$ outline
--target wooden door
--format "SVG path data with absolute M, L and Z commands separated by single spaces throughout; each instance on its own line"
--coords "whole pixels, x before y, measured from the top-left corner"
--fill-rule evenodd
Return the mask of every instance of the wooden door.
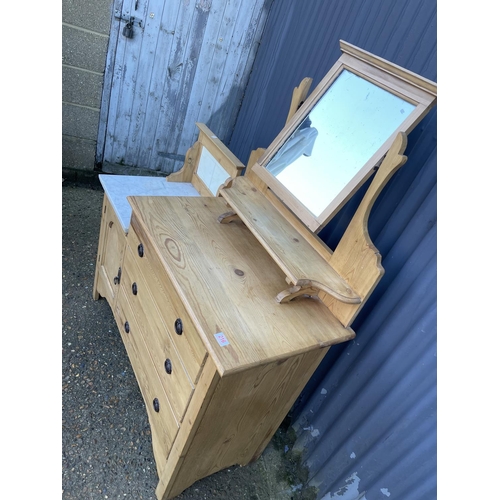
M 96 160 L 107 172 L 107 166 L 156 170 L 167 174 L 180 168 L 186 151 L 197 138 L 196 121 L 204 122 L 226 145 L 230 138 L 269 8 L 270 0 L 258 0 L 251 2 L 240 0 L 116 0 L 113 9 L 99 129 Z M 133 16 L 132 38 L 125 36 L 124 29 Z

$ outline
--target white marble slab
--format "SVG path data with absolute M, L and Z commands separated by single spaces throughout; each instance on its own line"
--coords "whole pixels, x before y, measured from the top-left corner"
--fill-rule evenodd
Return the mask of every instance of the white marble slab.
M 177 182 L 167 182 L 166 178 L 160 177 L 137 176 L 115 175 L 100 174 L 99 179 L 104 190 L 125 232 L 128 232 L 132 211 L 131 207 L 127 200 L 127 196 L 201 196 L 191 183 Z

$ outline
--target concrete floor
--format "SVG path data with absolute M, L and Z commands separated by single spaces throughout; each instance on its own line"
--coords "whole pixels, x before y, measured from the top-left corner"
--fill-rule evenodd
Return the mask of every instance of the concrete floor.
M 62 451 L 62 500 L 109 499 L 153 500 L 158 479 L 152 451 L 150 429 L 143 400 L 110 308 L 104 299 L 93 301 L 92 294 L 103 194 L 97 183 L 86 184 L 64 181 L 62 189 Z M 291 445 L 283 425 L 258 461 L 246 467 L 235 466 L 199 481 L 176 498 L 186 500 L 215 499 L 281 500 L 316 499 L 315 491 L 300 487 L 306 471 L 297 466 L 297 457 L 285 452 Z

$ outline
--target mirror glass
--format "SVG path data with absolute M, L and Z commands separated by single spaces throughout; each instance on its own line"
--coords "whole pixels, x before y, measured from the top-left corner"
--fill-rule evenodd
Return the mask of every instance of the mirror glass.
M 414 109 L 415 105 L 344 69 L 327 92 L 320 99 L 310 113 L 271 159 L 265 167 L 275 177 L 315 216 L 319 216 L 336 196 L 341 192 L 363 166 L 395 131 Z

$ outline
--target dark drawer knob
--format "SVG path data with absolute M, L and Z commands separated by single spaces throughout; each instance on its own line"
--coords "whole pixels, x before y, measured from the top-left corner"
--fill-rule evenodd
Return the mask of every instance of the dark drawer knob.
M 124 328 L 127 334 L 128 333 L 130 332 L 130 327 L 128 321 L 126 321 L 124 325 Z
M 167 374 L 171 374 L 172 372 L 172 365 L 171 360 L 167 358 L 165 361 L 165 364 L 164 364 Z
M 174 325 L 176 333 L 179 335 L 182 335 L 183 331 L 183 327 L 182 320 L 179 318 L 177 318 Z
M 121 276 L 121 267 L 119 267 L 118 271 L 117 276 L 114 277 L 114 284 L 116 285 L 120 284 Z
M 153 405 L 155 412 L 159 412 L 160 410 L 160 406 L 159 402 L 157 398 L 154 398 L 153 403 Z
M 132 291 L 133 295 L 137 295 L 138 290 L 137 289 L 137 285 L 135 281 L 132 285 Z
M 138 254 L 140 258 L 141 256 L 141 259 L 144 255 L 144 248 L 142 243 L 141 242 L 138 246 Z

